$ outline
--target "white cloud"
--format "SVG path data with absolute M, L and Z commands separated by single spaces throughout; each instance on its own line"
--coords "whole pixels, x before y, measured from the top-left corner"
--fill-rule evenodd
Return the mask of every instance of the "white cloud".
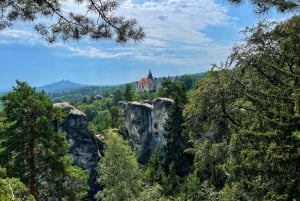
M 40 41 L 37 35 L 37 34 L 32 31 L 21 29 L 15 29 L 10 28 L 0 31 L 0 41 L 2 44 L 5 43 L 15 43 L 28 44 L 32 45 Z
M 27 38 L 34 37 L 34 35 L 30 32 L 22 30 L 6 29 L 4 29 L 4 30 L 0 32 L 0 35 L 8 37 L 17 38 Z
M 228 19 L 227 13 L 227 9 L 219 4 L 217 4 L 212 0 L 167 0 L 151 1 L 147 0 L 143 1 L 123 0 L 119 8 L 114 14 L 124 16 L 128 19 L 137 19 L 140 26 L 142 26 L 146 33 L 146 37 L 145 42 L 149 44 L 148 40 L 151 40 L 152 43 L 155 38 L 157 44 L 158 40 L 167 41 L 177 41 L 195 43 L 195 42 L 199 43 L 211 41 L 211 39 L 200 31 L 204 30 L 207 26 L 217 26 L 224 25 Z M 76 4 L 67 0 L 63 5 L 63 8 L 67 13 L 73 11 L 78 13 L 85 14 L 85 4 Z M 159 47 L 162 42 L 158 42 Z
M 205 44 L 201 45 L 186 45 L 179 48 L 174 47 L 160 48 L 151 47 L 145 48 L 137 48 L 133 55 L 137 60 L 141 60 L 146 61 L 153 63 L 158 63 L 168 65 L 175 65 L 184 67 L 184 66 L 188 67 L 197 66 L 209 66 L 214 63 L 218 64 L 222 61 L 225 61 L 230 52 L 231 52 L 232 46 L 231 44 L 225 44 L 227 45 L 221 44 L 220 45 L 214 44 Z
M 86 57 L 95 59 L 100 58 L 123 58 L 127 57 L 141 61 L 162 63 L 172 65 L 182 65 L 186 66 L 193 65 L 205 65 L 225 59 L 225 54 L 230 52 L 229 48 L 230 44 L 222 45 L 216 45 L 213 38 L 205 34 L 206 28 L 218 26 L 226 26 L 232 18 L 227 15 L 227 9 L 221 5 L 214 2 L 214 0 L 156 0 L 149 1 L 123 0 L 116 14 L 124 16 L 127 18 L 133 18 L 138 20 L 138 24 L 143 27 L 146 34 L 146 38 L 143 42 L 136 44 L 128 44 L 123 47 L 104 46 L 100 49 L 92 41 L 80 41 L 80 44 L 68 43 L 58 43 L 54 44 L 72 53 L 68 55 L 75 56 Z M 42 39 L 31 27 L 27 26 L 26 29 L 16 29 L 19 28 L 4 30 L 0 32 L 0 42 L 7 43 L 12 42 L 27 43 L 39 45 L 47 45 L 47 42 Z M 65 11 L 75 11 L 83 14 L 84 6 L 70 3 L 72 1 L 65 1 L 64 8 Z M 50 48 L 54 47 L 48 46 Z
M 213 27 L 224 27 L 229 25 L 230 21 L 234 19 L 227 14 L 227 9 L 221 5 L 212 0 L 168 0 L 144 1 L 124 0 L 118 11 L 118 14 L 126 16 L 126 18 L 134 18 L 138 20 L 138 24 L 143 27 L 146 34 L 145 41 L 136 46 L 132 55 L 138 60 L 150 62 L 167 64 L 171 65 L 194 66 L 208 66 L 212 63 L 218 63 L 225 60 L 231 50 L 232 43 L 220 44 L 216 44 L 215 39 L 205 34 L 205 29 Z
M 129 52 L 120 52 L 114 51 L 112 50 L 111 52 L 105 51 L 101 51 L 101 50 L 94 47 L 86 47 L 82 48 L 69 46 L 66 46 L 66 47 L 73 55 L 86 57 L 91 58 L 116 58 L 131 55 L 131 53 Z
M 149 46 L 162 47 L 166 47 L 168 46 L 170 42 L 155 38 L 146 38 L 142 43 L 144 44 L 142 45 Z
M 213 40 L 200 31 L 202 31 L 209 26 L 223 26 L 229 19 L 226 8 L 216 3 L 212 0 L 173 0 L 147 1 L 140 3 L 134 2 L 131 0 L 126 0 L 117 12 L 129 18 L 133 18 L 137 19 L 139 23 L 145 30 L 147 36 L 146 40 L 154 37 L 162 40 L 171 41 L 178 41 L 188 43 L 201 43 Z

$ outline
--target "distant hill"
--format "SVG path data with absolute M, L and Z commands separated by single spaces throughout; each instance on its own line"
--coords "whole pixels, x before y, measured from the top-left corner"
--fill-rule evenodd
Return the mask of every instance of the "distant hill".
M 65 92 L 70 91 L 82 88 L 87 86 L 89 85 L 85 85 L 72 82 L 68 80 L 64 80 L 57 82 L 43 86 L 35 88 L 38 90 L 36 91 L 41 91 L 43 90 L 48 93 L 50 93 Z

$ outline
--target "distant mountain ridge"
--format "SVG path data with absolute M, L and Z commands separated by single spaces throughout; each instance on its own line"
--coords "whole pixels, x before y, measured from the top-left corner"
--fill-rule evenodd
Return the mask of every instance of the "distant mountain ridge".
M 63 92 L 71 91 L 74 90 L 82 88 L 87 86 L 89 85 L 80 84 L 73 82 L 72 82 L 68 80 L 64 80 L 60 81 L 50 84 L 35 88 L 38 90 L 36 91 L 41 91 L 43 90 L 48 93 Z
M 97 90 L 99 86 L 99 88 L 114 87 L 122 90 L 126 87 L 125 86 L 126 83 L 117 85 L 110 85 L 104 86 L 106 85 L 101 86 L 93 85 L 81 84 L 69 81 L 70 80 L 63 80 L 56 82 L 42 86 L 36 88 L 37 91 L 41 91 L 43 90 L 47 93 L 56 93 L 69 92 L 82 89 L 83 88 L 85 88 L 90 91 L 94 89 Z M 205 76 L 207 72 L 203 72 L 201 73 L 191 74 L 187 74 L 175 76 L 170 76 L 168 77 L 174 80 L 186 76 L 191 76 L 195 79 L 196 78 L 203 77 Z M 0 89 L 0 96 L 10 92 L 13 89 Z M 156 80 L 159 84 L 160 83 L 167 77 L 157 77 Z M 131 84 L 135 85 L 137 81 L 134 81 L 129 84 Z

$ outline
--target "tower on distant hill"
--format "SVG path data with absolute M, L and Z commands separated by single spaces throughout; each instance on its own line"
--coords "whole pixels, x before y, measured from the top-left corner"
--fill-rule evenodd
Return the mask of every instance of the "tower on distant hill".
M 151 70 L 149 70 L 148 76 L 145 78 L 141 78 L 138 82 L 137 80 L 136 87 L 136 91 L 144 91 L 149 92 L 156 91 L 156 80 L 153 76 Z

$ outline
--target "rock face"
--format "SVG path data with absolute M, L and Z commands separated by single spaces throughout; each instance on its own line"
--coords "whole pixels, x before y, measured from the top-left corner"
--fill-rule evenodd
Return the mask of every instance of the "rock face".
M 57 103 L 53 105 L 59 107 L 67 114 L 67 116 L 63 123 L 56 129 L 67 133 L 67 140 L 70 146 L 69 153 L 73 160 L 76 165 L 84 169 L 89 171 L 89 180 L 88 182 L 91 188 L 90 196 L 92 196 L 96 190 L 97 191 L 99 187 L 95 186 L 95 182 L 98 175 L 97 174 L 96 168 L 101 155 L 100 152 L 104 151 L 103 150 L 103 143 L 96 137 L 89 132 L 88 127 L 88 121 L 86 115 L 82 112 L 77 109 L 69 103 L 66 102 L 62 103 Z
M 163 136 L 164 129 L 163 126 L 167 118 L 168 114 L 168 108 L 172 105 L 173 101 L 172 99 L 164 98 L 158 98 L 151 102 L 129 102 L 127 103 L 123 102 L 119 102 L 119 107 L 123 111 L 125 122 L 126 134 L 133 147 L 137 151 L 139 163 L 143 163 L 147 162 L 154 147 L 156 146 L 161 149 L 166 145 L 166 141 Z

